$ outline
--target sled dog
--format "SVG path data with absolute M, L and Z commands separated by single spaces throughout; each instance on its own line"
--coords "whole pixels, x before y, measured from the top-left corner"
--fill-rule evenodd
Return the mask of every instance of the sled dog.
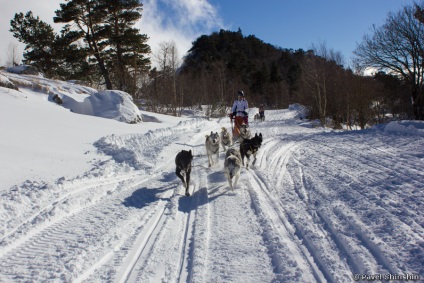
M 209 167 L 210 167 L 217 162 L 218 162 L 219 155 L 219 151 L 220 139 L 218 132 L 213 133 L 212 130 L 210 134 L 211 135 L 206 135 L 206 139 L 205 143 L 206 151 L 208 158 Z M 215 154 L 216 158 L 215 162 L 214 163 L 213 157 Z
M 186 196 L 190 196 L 189 189 L 190 178 L 191 168 L 191 163 L 193 159 L 192 151 L 191 150 L 187 151 L 186 150 L 182 150 L 182 151 L 178 153 L 175 159 L 176 169 L 176 174 L 181 180 L 182 181 L 185 188 L 185 194 Z M 185 176 L 185 180 L 181 172 L 182 171 Z
M 226 152 L 226 155 L 224 163 L 224 172 L 227 178 L 229 185 L 232 191 L 236 186 L 240 175 L 241 167 L 241 158 L 240 153 L 237 149 L 233 148 L 228 148 Z M 234 184 L 233 182 L 234 179 Z
M 250 139 L 251 137 L 251 133 L 250 128 L 248 124 L 243 123 L 240 128 L 240 135 L 241 141 L 245 140 L 246 139 Z
M 230 147 L 232 144 L 232 138 L 230 134 L 225 127 L 222 127 L 221 133 L 220 134 L 221 144 L 224 151 L 226 150 L 226 147 Z
M 257 121 L 255 120 L 260 120 L 260 116 L 259 113 L 257 113 L 254 115 L 254 120 Z
M 250 161 L 250 157 L 253 153 L 254 159 L 252 165 L 254 165 L 256 161 L 256 155 L 258 150 L 261 146 L 263 138 L 261 133 L 260 132 L 258 136 L 257 132 L 254 137 L 250 139 L 246 139 L 241 142 L 240 147 L 241 160 L 243 165 L 245 165 L 244 161 L 244 157 L 248 158 L 247 159 L 246 166 L 247 169 Z

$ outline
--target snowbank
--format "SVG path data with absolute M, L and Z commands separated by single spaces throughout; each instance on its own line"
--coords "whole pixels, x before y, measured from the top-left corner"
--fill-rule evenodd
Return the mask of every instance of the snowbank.
M 424 138 L 424 121 L 413 121 L 406 120 L 402 121 L 393 121 L 387 124 L 384 128 L 384 132 L 397 133 L 408 134 L 412 135 L 423 136 Z
M 34 66 L 24 65 L 18 65 L 20 66 L 15 66 L 7 68 L 6 71 L 12 73 L 18 74 L 33 75 L 44 77 L 44 73 L 35 67 Z
M 141 114 L 138 108 L 132 101 L 130 95 L 124 92 L 115 90 L 113 91 L 103 91 L 95 93 L 85 98 L 83 102 L 79 102 L 68 96 L 64 95 L 62 98 L 64 107 L 75 113 L 113 119 L 119 121 L 129 123 L 137 123 L 142 121 Z
M 49 101 L 57 103 L 54 98 L 60 98 L 63 102 L 61 105 L 75 113 L 111 119 L 127 123 L 138 123 L 142 121 L 142 116 L 137 106 L 133 103 L 132 98 L 129 94 L 118 90 L 102 91 L 98 91 L 92 88 L 85 86 L 76 84 L 76 81 L 65 82 L 44 78 L 42 73 L 37 73 L 33 66 L 16 66 L 7 69 L 0 74 L 0 87 L 2 82 L 11 84 L 16 86 L 24 93 L 30 92 L 31 93 L 35 92 L 47 95 L 46 97 Z M 39 76 L 23 76 L 20 74 L 36 74 Z
M 307 113 L 308 111 L 306 107 L 302 105 L 295 103 L 297 104 L 291 104 L 288 109 L 291 111 L 294 111 L 298 113 L 295 117 L 302 120 L 306 118 L 308 113 Z

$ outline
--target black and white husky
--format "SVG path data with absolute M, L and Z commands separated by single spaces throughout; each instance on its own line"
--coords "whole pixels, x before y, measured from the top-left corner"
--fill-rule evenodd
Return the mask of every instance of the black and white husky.
M 256 160 L 256 156 L 257 152 L 261 146 L 263 138 L 261 132 L 258 136 L 257 132 L 254 137 L 250 139 L 246 139 L 241 142 L 240 146 L 241 160 L 243 165 L 245 165 L 244 163 L 244 159 L 245 155 L 247 159 L 246 165 L 246 168 L 248 168 L 250 160 L 250 156 L 252 155 L 254 156 L 254 160 L 252 164 L 253 165 L 255 164 Z
M 225 127 L 222 127 L 221 130 L 220 137 L 221 141 L 221 145 L 222 145 L 224 151 L 226 151 L 226 147 L 230 147 L 232 144 L 232 137 Z
M 178 153 L 175 159 L 176 169 L 176 175 L 180 178 L 183 183 L 186 190 L 185 189 L 185 194 L 186 196 L 190 196 L 189 189 L 190 178 L 191 168 L 191 163 L 193 159 L 192 151 L 191 150 L 187 151 L 186 150 L 182 150 L 182 151 Z M 182 171 L 185 176 L 185 180 L 181 172 Z
M 218 133 L 216 132 L 214 133 L 211 131 L 210 135 L 206 135 L 206 139 L 205 143 L 206 151 L 208 158 L 209 167 L 218 162 L 219 154 L 220 138 Z M 213 157 L 215 154 L 216 158 L 215 162 L 214 163 Z
M 233 148 L 228 148 L 227 152 L 226 150 L 226 155 L 224 163 L 224 172 L 227 178 L 229 185 L 232 191 L 236 186 L 240 175 L 241 167 L 241 157 L 240 153 L 237 149 Z M 234 178 L 234 182 L 233 184 L 233 180 Z
M 240 135 L 241 141 L 245 140 L 246 139 L 250 139 L 251 137 L 251 133 L 250 128 L 248 124 L 243 123 L 240 127 Z

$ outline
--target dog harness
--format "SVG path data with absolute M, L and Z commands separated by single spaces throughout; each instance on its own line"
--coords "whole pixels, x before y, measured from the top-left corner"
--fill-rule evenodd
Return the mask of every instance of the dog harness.
M 219 146 L 216 146 L 216 150 L 214 150 L 211 148 L 209 148 L 214 154 L 217 153 L 218 149 L 219 151 Z M 213 146 L 213 145 L 212 144 L 212 146 Z
M 251 151 L 253 153 L 257 151 L 258 151 L 258 147 L 254 146 L 253 146 L 251 141 L 247 142 L 244 143 L 247 145 L 248 145 L 248 151 Z

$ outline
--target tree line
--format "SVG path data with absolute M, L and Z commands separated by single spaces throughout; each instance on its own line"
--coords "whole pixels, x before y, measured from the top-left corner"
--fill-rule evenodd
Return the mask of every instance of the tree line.
M 48 76 L 63 79 L 73 79 L 87 81 L 93 85 L 97 83 L 99 87 L 103 85 L 107 89 L 117 89 L 133 93 L 139 84 L 138 80 L 139 74 L 146 73 L 150 68 L 150 48 L 147 43 L 148 37 L 144 34 L 140 34 L 139 30 L 134 27 L 135 23 L 141 18 L 142 4 L 137 0 L 116 1 L 112 0 L 69 0 L 65 3 L 60 4 L 60 9 L 55 11 L 54 22 L 64 24 L 60 34 L 56 34 L 51 26 L 33 15 L 31 11 L 25 14 L 17 13 L 11 21 L 11 31 L 18 40 L 26 44 L 23 63 L 37 66 Z
M 65 24 L 60 34 L 56 34 L 50 26 L 31 13 L 17 13 L 11 23 L 11 30 L 15 37 L 26 44 L 24 63 L 37 66 L 49 76 L 64 79 L 77 79 L 103 88 L 125 90 L 151 111 L 180 115 L 182 109 L 208 105 L 210 115 L 225 115 L 238 90 L 245 90 L 251 108 L 263 103 L 266 109 L 282 109 L 293 103 L 301 103 L 309 109 L 309 118 L 319 120 L 324 125 L 330 125 L 336 128 L 359 126 L 363 128 L 370 124 L 384 122 L 388 119 L 424 119 L 423 63 L 424 53 L 424 2 L 404 7 L 401 11 L 389 13 L 385 24 L 380 27 L 373 26 L 372 35 L 366 35 L 356 49 L 353 67 L 345 67 L 341 53 L 328 48 L 325 43 L 321 43 L 306 51 L 280 48 L 264 42 L 253 35 L 245 36 L 240 29 L 236 31 L 222 30 L 198 37 L 182 60 L 179 55 L 175 43 L 171 41 L 162 43 L 153 55 L 147 43 L 148 37 L 133 26 L 141 18 L 142 4 L 135 0 L 116 1 L 108 0 L 68 0 L 57 12 L 53 22 Z M 370 67 L 375 68 L 372 76 L 364 76 L 364 70 Z M 159 64 L 151 69 L 151 59 L 150 55 Z

